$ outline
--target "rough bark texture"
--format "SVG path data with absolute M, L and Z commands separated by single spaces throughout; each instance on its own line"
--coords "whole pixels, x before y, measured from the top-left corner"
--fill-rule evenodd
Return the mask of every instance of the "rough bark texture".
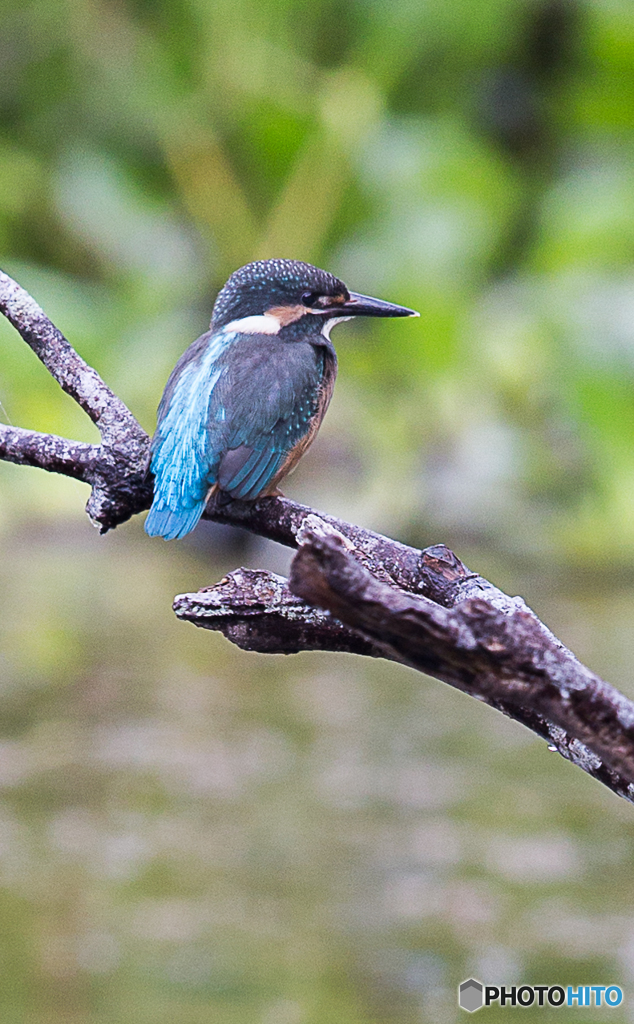
M 27 292 L 0 270 L 0 309 L 63 389 L 77 402 L 99 429 L 102 445 L 95 448 L 57 439 L 53 446 L 48 435 L 22 432 L 20 438 L 12 437 L 14 429 L 3 425 L 0 434 L 0 454 L 5 460 L 23 463 L 81 478 L 93 486 L 86 510 L 93 522 L 104 532 L 150 505 L 152 494 L 151 486 L 146 481 L 149 438 L 126 406 L 107 386 L 94 369 L 86 364 Z M 75 471 L 63 452 L 63 444 L 77 450 L 82 472 Z
M 238 526 L 297 549 L 289 581 L 269 573 L 240 568 L 214 586 L 175 598 L 176 615 L 203 628 L 218 630 L 244 650 L 286 654 L 309 650 L 337 651 L 391 659 L 441 679 L 510 716 L 548 741 L 549 745 L 619 795 L 634 802 L 634 704 L 578 662 L 519 597 L 510 597 L 470 570 L 443 544 L 420 551 L 278 496 L 253 502 L 209 503 L 205 517 Z M 92 445 L 0 424 L 0 459 L 78 478 L 92 486 L 86 511 L 103 533 L 150 506 L 153 484 L 147 472 L 149 439 L 129 410 L 82 359 L 24 290 L 0 271 L 0 308 L 62 387 L 85 410 L 101 432 L 101 445 Z

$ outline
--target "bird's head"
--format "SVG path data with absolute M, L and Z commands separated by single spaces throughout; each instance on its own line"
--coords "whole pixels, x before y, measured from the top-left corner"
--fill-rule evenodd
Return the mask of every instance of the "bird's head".
M 270 259 L 247 264 L 232 274 L 219 294 L 214 307 L 211 323 L 212 330 L 232 329 L 244 333 L 258 333 L 276 335 L 283 331 L 289 338 L 299 330 L 302 335 L 314 333 L 328 335 L 329 328 L 337 321 L 357 316 L 398 317 L 419 315 L 413 310 L 349 291 L 344 283 L 329 273 L 304 262 L 280 259 Z

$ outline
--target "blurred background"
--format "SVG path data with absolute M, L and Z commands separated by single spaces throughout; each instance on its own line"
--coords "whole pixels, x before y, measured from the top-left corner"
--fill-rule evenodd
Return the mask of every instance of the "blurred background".
M 207 327 L 215 294 L 230 272 L 252 258 L 280 256 L 309 260 L 340 275 L 351 288 L 420 309 L 420 321 L 347 324 L 334 332 L 341 365 L 335 398 L 318 440 L 285 490 L 297 499 L 416 545 L 447 542 L 474 569 L 524 597 L 583 661 L 634 697 L 634 6 L 627 0 L 347 0 L 124 0 L 4 1 L 0 37 L 0 265 L 24 285 L 151 432 L 162 387 L 180 352 Z M 473 974 L 487 984 L 621 984 L 627 999 L 610 1020 L 634 1021 L 634 833 L 632 809 L 495 712 L 402 667 L 343 656 L 266 657 L 239 652 L 220 637 L 174 620 L 172 596 L 210 583 L 241 563 L 284 571 L 289 553 L 251 537 L 203 524 L 190 539 L 167 545 L 144 536 L 141 517 L 100 539 L 84 516 L 84 485 L 4 463 L 0 473 L 0 1018 L 4 1024 L 407 1024 L 456 1022 L 456 984 Z M 0 325 L 0 418 L 17 425 L 95 441 L 96 431 L 4 321 Z M 585 1019 L 586 1010 L 533 1010 L 523 1020 Z

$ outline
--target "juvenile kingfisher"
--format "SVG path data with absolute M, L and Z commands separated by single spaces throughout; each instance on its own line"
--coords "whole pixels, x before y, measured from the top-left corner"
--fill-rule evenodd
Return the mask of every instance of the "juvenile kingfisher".
M 168 380 L 158 411 L 157 428 L 151 444 L 150 470 L 154 476 L 154 500 L 145 524 L 147 534 L 172 539 L 181 538 L 195 528 L 212 492 L 220 491 L 235 499 L 251 500 L 275 493 L 279 482 L 292 470 L 315 437 L 331 399 L 337 371 L 337 357 L 329 335 L 333 325 L 357 316 L 398 317 L 419 315 L 410 309 L 352 292 L 332 274 L 300 261 L 272 259 L 247 264 L 232 274 L 215 301 L 209 331 L 193 342 L 181 357 Z

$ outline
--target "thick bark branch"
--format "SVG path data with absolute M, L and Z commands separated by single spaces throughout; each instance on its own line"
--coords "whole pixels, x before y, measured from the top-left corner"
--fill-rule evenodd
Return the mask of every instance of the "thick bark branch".
M 504 611 L 477 597 L 456 602 L 449 608 L 376 579 L 359 561 L 353 545 L 313 513 L 299 532 L 300 549 L 293 562 L 290 582 L 269 573 L 238 569 L 216 586 L 175 598 L 176 615 L 201 627 L 218 630 L 244 650 L 283 654 L 304 650 L 324 650 L 381 656 L 429 674 L 496 708 L 544 738 L 550 746 L 619 795 L 634 802 L 634 704 L 583 666 L 544 626 L 522 600 L 508 598 Z M 421 553 L 424 561 L 462 567 L 465 579 L 474 578 L 449 550 L 440 546 Z
M 299 534 L 300 548 L 291 568 L 290 590 L 312 605 L 328 610 L 341 621 L 393 650 L 397 658 L 417 669 L 441 679 L 498 707 L 502 703 L 509 714 L 526 709 L 537 713 L 587 747 L 589 760 L 599 761 L 621 777 L 634 780 L 634 704 L 578 662 L 562 644 L 547 637 L 542 624 L 526 606 L 503 612 L 481 598 L 470 598 L 447 610 L 423 596 L 404 593 L 379 581 L 360 565 L 343 537 L 315 522 L 308 522 Z
M 287 654 L 305 650 L 343 651 L 399 661 L 448 682 L 526 725 L 562 754 L 618 794 L 634 802 L 634 704 L 584 667 L 549 631 L 519 597 L 510 597 L 473 572 L 442 544 L 420 551 L 278 496 L 253 502 L 210 503 L 205 514 L 208 519 L 236 525 L 300 550 L 293 561 L 291 583 L 271 574 L 242 569 L 200 593 L 179 595 L 174 606 L 178 616 L 200 626 L 219 630 L 245 650 Z M 101 445 L 92 445 L 0 424 L 0 459 L 72 476 L 92 485 L 87 511 L 104 532 L 150 506 L 153 486 L 146 469 L 149 439 L 127 408 L 79 356 L 26 292 L 0 271 L 0 308 L 63 388 L 85 410 L 101 432 Z

